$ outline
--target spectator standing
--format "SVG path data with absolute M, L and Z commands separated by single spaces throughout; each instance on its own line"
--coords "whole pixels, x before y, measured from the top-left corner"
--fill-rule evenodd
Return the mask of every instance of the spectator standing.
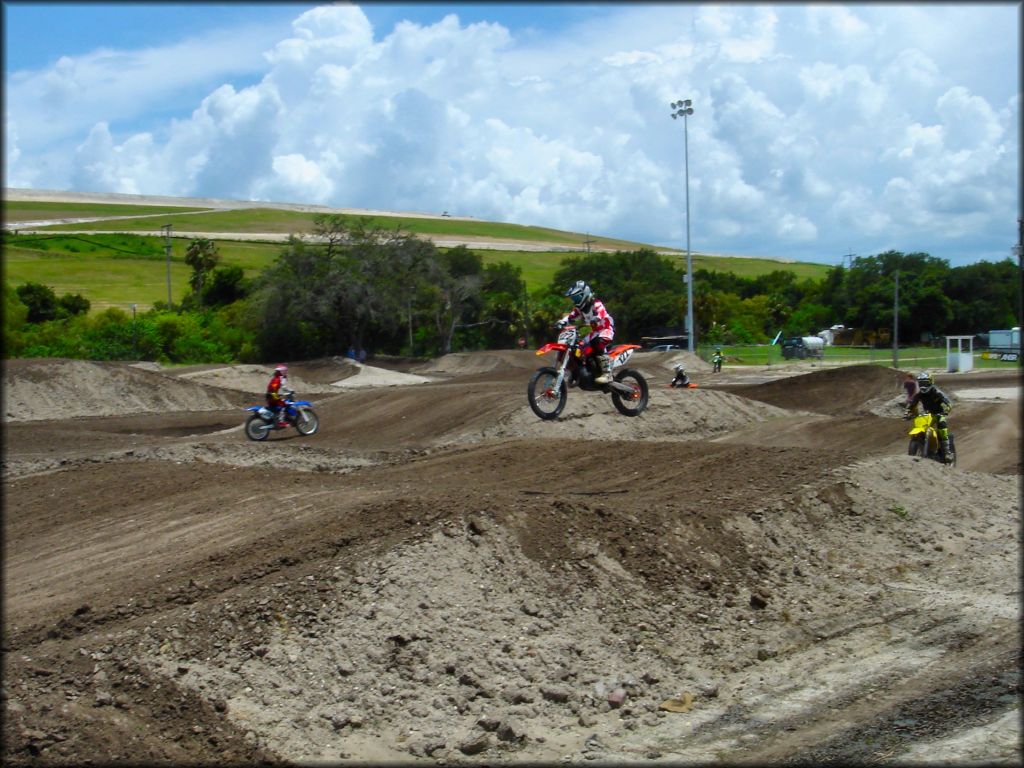
M 918 391 L 918 385 L 914 375 L 911 373 L 907 373 L 903 385 L 906 395 L 906 406 L 909 407 Z

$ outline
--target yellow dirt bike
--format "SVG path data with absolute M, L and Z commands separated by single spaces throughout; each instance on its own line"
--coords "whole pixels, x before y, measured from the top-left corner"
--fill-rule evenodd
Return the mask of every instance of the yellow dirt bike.
M 932 459 L 940 463 L 952 465 L 956 465 L 956 453 L 952 433 L 949 433 L 949 456 L 944 452 L 938 431 L 939 427 L 939 416 L 925 412 L 915 417 L 907 416 L 907 420 L 913 418 L 913 425 L 909 432 L 910 440 L 908 450 L 909 455 Z

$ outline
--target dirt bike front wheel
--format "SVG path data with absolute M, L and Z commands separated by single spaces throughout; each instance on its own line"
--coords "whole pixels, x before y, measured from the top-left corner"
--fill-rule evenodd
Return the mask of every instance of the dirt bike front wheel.
M 564 378 L 556 391 L 555 386 L 558 376 L 558 371 L 552 367 L 542 367 L 535 372 L 528 383 L 527 390 L 529 404 L 534 413 L 543 420 L 550 420 L 556 418 L 563 410 L 567 401 L 567 386 Z
M 301 434 L 307 436 L 315 434 L 318 429 L 319 422 L 317 416 L 313 410 L 309 408 L 298 408 L 294 420 L 294 425 L 297 431 Z
M 620 413 L 627 416 L 637 416 L 645 410 L 648 404 L 649 394 L 649 389 L 646 379 L 637 370 L 625 368 L 615 375 L 615 381 L 631 388 L 632 393 L 628 395 L 612 390 L 612 396 L 613 404 Z
M 908 455 L 925 457 L 926 453 L 925 445 L 925 441 L 921 435 L 910 438 L 908 449 Z
M 259 415 L 253 414 L 246 420 L 244 428 L 245 433 L 248 438 L 255 441 L 263 441 L 268 437 L 272 427 L 271 424 L 262 419 Z

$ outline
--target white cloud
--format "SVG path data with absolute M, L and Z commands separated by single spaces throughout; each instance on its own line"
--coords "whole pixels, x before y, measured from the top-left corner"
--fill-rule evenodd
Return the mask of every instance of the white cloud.
M 284 197 L 292 199 L 303 199 L 314 204 L 329 200 L 333 189 L 333 184 L 319 163 L 312 161 L 299 154 L 290 154 L 273 158 L 272 167 L 278 184 L 277 189 L 287 193 Z M 269 199 L 258 194 L 257 198 Z
M 870 26 L 860 18 L 849 8 L 838 5 L 811 5 L 807 7 L 808 25 L 815 33 L 827 35 L 840 39 L 847 38 L 862 38 L 868 36 L 871 31 Z
M 935 5 L 927 14 L 906 6 L 623 5 L 608 8 L 561 33 L 514 34 L 499 23 L 463 24 L 455 11 L 432 25 L 401 22 L 392 29 L 375 31 L 360 7 L 337 3 L 298 14 L 288 31 L 258 35 L 258 49 L 229 30 L 162 49 L 96 52 L 62 60 L 46 71 L 9 74 L 5 139 L 7 184 L 321 203 L 338 206 L 450 212 L 681 246 L 685 236 L 682 122 L 669 119 L 669 101 L 691 97 L 696 112 L 687 121 L 693 246 L 697 250 L 833 259 L 851 247 L 862 252 L 904 238 L 910 250 L 958 249 L 971 238 L 994 238 L 1017 213 L 1019 99 L 1015 77 L 997 68 L 961 82 L 971 50 L 1020 54 L 1010 14 Z M 938 45 L 925 31 L 948 38 L 941 19 L 962 23 L 955 52 Z

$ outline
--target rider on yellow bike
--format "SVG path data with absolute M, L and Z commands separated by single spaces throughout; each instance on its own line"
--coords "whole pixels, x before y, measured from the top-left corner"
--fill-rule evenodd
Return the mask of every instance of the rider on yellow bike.
M 910 419 L 917 414 L 918 405 L 922 406 L 924 410 L 937 418 L 938 426 L 938 434 L 944 459 L 948 463 L 952 461 L 953 450 L 951 446 L 950 435 L 946 418 L 952 407 L 952 403 L 948 396 L 935 386 L 931 375 L 926 372 L 920 372 L 916 378 L 918 390 L 909 403 L 905 413 L 905 418 Z

